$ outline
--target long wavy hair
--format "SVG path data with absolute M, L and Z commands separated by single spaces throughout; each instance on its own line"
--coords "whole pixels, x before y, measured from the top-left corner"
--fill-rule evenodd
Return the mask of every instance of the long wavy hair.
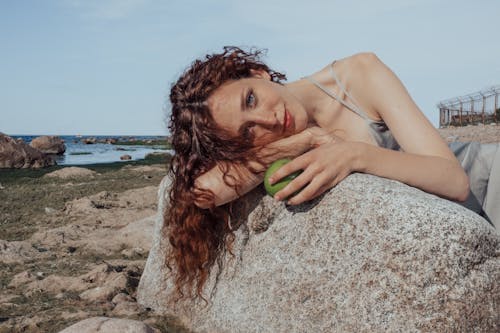
M 207 209 L 199 208 L 195 203 L 196 199 L 214 200 L 214 192 L 195 187 L 195 181 L 198 177 L 216 166 L 222 169 L 224 182 L 238 192 L 239 184 L 231 171 L 239 166 L 244 166 L 255 173 L 260 172 L 249 167 L 249 160 L 259 160 L 256 151 L 249 140 L 231 135 L 215 123 L 207 104 L 207 100 L 215 90 L 228 81 L 251 77 L 251 70 L 264 70 L 270 75 L 273 82 L 279 83 L 286 78 L 284 74 L 272 70 L 261 61 L 260 57 L 264 51 L 255 49 L 246 51 L 234 46 L 225 46 L 223 53 L 207 55 L 201 60 L 195 60 L 170 89 L 171 116 L 169 127 L 175 152 L 169 168 L 172 184 L 168 198 L 170 206 L 164 213 L 163 237 L 168 237 L 171 247 L 165 258 L 167 266 L 173 271 L 176 290 L 179 297 L 203 298 L 202 293 L 203 287 L 215 262 L 221 267 L 220 257 L 225 250 L 231 252 L 234 236 L 230 223 L 231 203 L 218 207 L 213 206 Z

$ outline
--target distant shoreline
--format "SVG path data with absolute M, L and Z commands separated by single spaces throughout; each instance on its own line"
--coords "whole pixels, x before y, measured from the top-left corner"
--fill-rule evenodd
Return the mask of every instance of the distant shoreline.
M 129 159 L 135 161 L 144 159 L 148 154 L 157 152 L 172 154 L 171 145 L 167 136 L 128 136 L 124 135 L 100 136 L 92 136 L 74 135 L 66 136 L 58 135 L 58 137 L 63 140 L 66 150 L 64 154 L 53 156 L 58 165 L 77 166 L 118 162 L 123 163 L 122 159 Z M 32 135 L 9 135 L 15 140 L 21 140 L 28 144 L 34 139 L 40 136 Z
M 161 164 L 166 165 L 170 162 L 170 159 L 166 159 L 160 156 L 159 156 L 135 160 L 108 162 L 104 163 L 84 164 L 85 165 L 77 164 L 58 165 L 37 169 L 30 169 L 0 168 L 0 183 L 6 184 L 15 181 L 20 178 L 24 177 L 33 178 L 38 178 L 43 176 L 48 173 L 68 167 L 77 167 L 89 169 L 100 173 L 118 170 L 128 165 L 133 166 L 140 166 Z

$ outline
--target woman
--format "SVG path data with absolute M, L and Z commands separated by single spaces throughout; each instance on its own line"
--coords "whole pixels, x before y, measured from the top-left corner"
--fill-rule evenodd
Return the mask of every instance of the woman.
M 226 247 L 230 250 L 233 235 L 230 223 L 231 204 L 235 199 L 259 185 L 263 179 L 263 172 L 270 163 L 281 157 L 294 157 L 293 161 L 278 170 L 272 177 L 272 182 L 297 170 L 303 170 L 302 174 L 274 196 L 278 201 L 287 198 L 287 204 L 295 205 L 313 199 L 337 184 L 352 172 L 363 172 L 397 180 L 448 199 L 463 202 L 469 195 L 468 177 L 452 151 L 413 101 L 397 76 L 372 53 L 361 53 L 334 62 L 308 77 L 285 84 L 280 83 L 286 76 L 272 70 L 259 60 L 260 51 L 247 52 L 235 47 L 226 47 L 223 53 L 210 55 L 193 63 L 172 88 L 170 96 L 172 111 L 170 127 L 175 153 L 171 166 L 173 184 L 170 194 L 171 209 L 165 213 L 165 232 L 172 246 L 166 262 L 175 268 L 177 290 L 182 296 L 185 291 L 190 295 L 195 285 L 198 297 L 212 267 Z M 287 197 L 301 189 L 294 197 Z

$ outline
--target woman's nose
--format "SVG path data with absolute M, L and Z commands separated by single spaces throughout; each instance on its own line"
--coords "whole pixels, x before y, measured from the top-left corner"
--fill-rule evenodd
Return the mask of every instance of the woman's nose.
M 257 124 L 268 127 L 272 127 L 278 124 L 278 120 L 276 116 L 275 112 L 268 111 L 266 112 L 262 112 L 258 114 L 255 115 L 255 119 L 253 121 Z

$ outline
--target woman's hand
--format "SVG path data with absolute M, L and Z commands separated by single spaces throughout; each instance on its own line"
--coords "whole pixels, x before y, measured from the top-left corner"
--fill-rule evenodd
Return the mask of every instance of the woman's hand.
M 256 170 L 262 170 L 262 172 L 255 174 L 245 167 L 233 165 L 229 170 L 229 175 L 235 179 L 236 183 L 241 186 L 238 194 L 233 187 L 227 185 L 223 179 L 223 172 L 221 168 L 222 162 L 198 177 L 195 181 L 195 188 L 192 190 L 195 197 L 195 204 L 199 207 L 204 209 L 214 206 L 219 206 L 234 200 L 253 189 L 261 183 L 263 179 L 266 167 L 276 160 L 285 157 L 294 158 L 308 151 L 319 142 L 321 135 L 325 133 L 319 128 L 308 128 L 300 133 L 284 138 L 266 145 L 261 152 L 262 158 L 260 162 L 254 161 L 249 161 L 249 166 Z M 199 189 L 211 190 L 215 196 L 211 199 L 201 194 L 205 193 Z M 239 172 L 235 172 L 235 167 L 238 167 Z
M 270 179 L 270 182 L 273 183 L 286 176 L 298 170 L 304 170 L 301 174 L 275 195 L 275 199 L 281 200 L 302 189 L 299 193 L 292 198 L 288 200 L 288 204 L 296 205 L 313 199 L 337 184 L 352 172 L 358 171 L 359 159 L 361 158 L 364 143 L 356 142 L 346 141 L 318 127 L 306 129 L 311 137 L 311 145 L 315 148 L 299 156 L 276 171 Z

